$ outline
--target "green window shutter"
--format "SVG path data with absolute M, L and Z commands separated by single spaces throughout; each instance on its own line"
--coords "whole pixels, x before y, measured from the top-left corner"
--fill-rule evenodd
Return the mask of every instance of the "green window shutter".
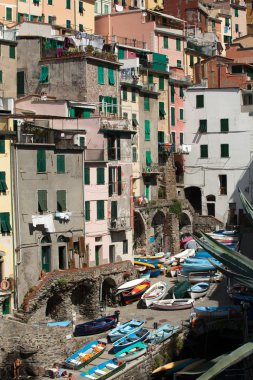
M 176 134 L 177 133 L 173 132 L 171 134 L 172 143 L 175 144 L 176 140 Z
M 21 22 L 21 18 L 22 14 L 20 13 L 18 13 L 18 15 L 17 22 L 20 23 Z
M 9 58 L 15 59 L 16 54 L 15 53 L 15 46 L 9 46 Z
M 126 119 L 128 119 L 128 113 L 124 112 L 123 114 L 123 118 Z
M 71 0 L 66 0 L 66 9 L 71 9 Z
M 152 164 L 151 151 L 146 151 L 146 165 L 149 166 Z
M 85 185 L 89 185 L 90 183 L 90 169 L 89 167 L 85 167 L 84 174 L 84 183 Z
M 125 50 L 121 48 L 118 48 L 118 59 L 124 59 L 125 57 Z
M 136 100 L 136 92 L 133 88 L 132 91 L 132 102 L 134 102 L 135 104 Z
M 24 71 L 18 71 L 17 74 L 17 95 L 24 95 L 25 93 L 25 86 L 24 75 Z
M 102 112 L 103 112 L 103 96 L 101 95 L 99 95 L 99 111 Z
M 127 93 L 127 89 L 125 88 L 126 87 L 122 88 L 122 97 L 123 101 L 127 101 L 128 99 Z
M 132 160 L 133 162 L 137 162 L 137 150 L 136 146 L 133 146 L 132 149 Z
M 128 240 L 123 240 L 123 254 L 128 254 Z
M 238 8 L 235 8 L 234 11 L 235 17 L 238 17 L 239 15 Z
M 171 107 L 171 126 L 175 126 L 175 108 L 173 107 Z
M 98 200 L 97 203 L 97 220 L 104 220 L 104 201 L 102 200 Z
M 180 86 L 179 89 L 179 94 L 180 98 L 183 98 L 184 96 L 184 90 L 182 86 Z
M 200 145 L 200 158 L 208 158 L 208 145 Z
M 70 29 L 71 27 L 71 20 L 66 20 L 66 28 Z
M 6 212 L 2 212 L 4 213 L 0 213 L 0 221 L 1 229 L 1 233 L 9 233 L 12 229 L 10 223 L 10 213 Z
M 160 119 L 165 119 L 166 114 L 164 104 L 164 102 L 159 102 L 159 115 Z
M 47 211 L 47 190 L 38 190 L 38 211 L 40 212 Z
M 65 173 L 65 155 L 57 155 L 57 173 Z
M 239 24 L 235 24 L 235 32 L 237 32 L 238 34 L 239 30 Z
M 207 120 L 205 119 L 201 119 L 203 120 L 199 120 L 199 133 L 207 133 Z
M 83 2 L 84 1 L 79 1 L 79 13 L 82 15 L 84 11 Z
M 97 185 L 103 185 L 105 183 L 104 168 L 97 168 Z
M 179 138 L 180 136 L 180 145 L 183 145 L 184 143 L 184 134 L 182 133 L 181 132 Z
M 177 67 L 180 68 L 182 67 L 182 63 L 181 60 L 177 60 Z
M 121 158 L 121 149 L 120 138 L 117 138 L 117 160 L 120 160 Z
M 48 81 L 48 74 L 49 70 L 48 66 L 41 66 L 40 71 L 40 79 L 39 79 L 41 83 L 47 83 Z
M 90 201 L 85 201 L 85 219 L 86 221 L 90 221 Z
M 230 132 L 229 131 L 229 119 L 220 119 L 220 131 L 224 133 Z
M 51 24 L 52 24 L 52 16 L 48 16 L 48 23 Z
M 53 0 L 48 0 L 48 5 L 53 5 Z
M 175 103 L 175 89 L 174 85 L 171 85 L 170 88 L 171 99 L 171 103 Z
M 168 41 L 168 36 L 163 36 L 163 47 L 164 49 L 168 49 L 169 46 Z
M 153 84 L 153 76 L 154 75 L 150 74 L 148 76 L 148 84 Z
M 196 95 L 196 108 L 203 108 L 204 106 L 204 95 Z
M 159 76 L 159 90 L 164 90 L 164 77 Z
M 37 151 L 37 171 L 38 173 L 42 173 L 46 172 L 46 151 L 42 149 L 38 150 Z
M 117 202 L 118 201 L 111 201 L 111 219 L 113 222 L 116 218 L 116 221 L 118 217 Z
M 149 120 L 145 120 L 145 141 L 150 141 L 150 122 Z
M 163 71 L 167 71 L 167 63 L 168 59 L 167 55 L 158 53 L 152 53 L 152 60 L 153 58 L 152 64 L 152 68 L 155 70 Z
M 150 109 L 149 97 L 144 97 L 144 109 L 145 111 L 149 111 Z
M 75 118 L 75 108 L 73 107 L 69 107 L 69 114 L 70 118 Z
M 181 108 L 179 111 L 179 118 L 180 120 L 184 120 L 184 109 Z
M 121 195 L 122 193 L 122 173 L 121 168 L 122 167 L 118 166 L 117 171 L 118 187 L 118 195 Z
M 0 71 L 0 83 L 4 82 L 3 81 L 3 73 L 1 69 Z
M 190 66 L 192 67 L 194 64 L 194 56 L 192 55 L 190 55 Z
M 12 21 L 12 8 L 6 7 L 6 20 L 8 21 Z
M 79 24 L 79 31 L 82 32 L 84 31 L 84 27 L 83 24 Z
M 226 18 L 225 21 L 225 26 L 229 27 L 230 23 L 229 22 L 229 18 Z
M 113 103 L 113 114 L 117 114 L 118 112 L 117 101 L 117 97 L 113 97 L 112 99 Z
M 38 22 L 42 22 L 42 16 L 38 16 Z
M 229 157 L 229 145 L 227 144 L 222 144 L 220 145 L 221 151 L 221 157 Z
M 6 179 L 6 173 L 4 172 L 0 172 L 0 192 L 6 192 L 7 188 Z
M 164 144 L 165 139 L 164 138 L 164 132 L 162 131 L 158 131 L 158 143 Z
M 181 40 L 178 38 L 176 38 L 176 49 L 177 51 L 181 51 Z
M 57 190 L 57 211 L 62 212 L 66 211 L 66 190 Z
M 83 118 L 90 118 L 91 110 L 89 109 L 85 109 L 83 112 Z
M 132 116 L 132 126 L 135 128 L 137 128 L 138 124 L 137 117 L 136 119 L 136 114 L 133 113 Z
M 114 84 L 115 86 L 115 83 L 114 70 L 110 68 L 108 68 L 108 81 L 109 85 L 113 86 Z
M 30 21 L 33 22 L 34 20 L 34 16 L 32 15 L 30 15 Z
M 109 167 L 109 184 L 108 188 L 109 192 L 109 197 L 111 197 L 113 193 L 113 168 L 111 167 Z
M 85 145 L 85 137 L 80 136 L 79 141 L 80 146 L 84 147 Z
M 103 85 L 104 83 L 104 67 L 102 66 L 98 66 L 98 84 L 99 84 Z
M 5 152 L 5 136 L 0 136 L 0 155 L 1 153 L 4 154 Z

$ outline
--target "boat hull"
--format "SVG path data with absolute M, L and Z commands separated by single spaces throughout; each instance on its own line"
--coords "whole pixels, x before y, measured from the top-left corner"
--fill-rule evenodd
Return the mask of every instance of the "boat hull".
M 168 288 L 166 283 L 161 281 L 153 285 L 143 294 L 141 298 L 146 307 L 150 307 L 154 301 L 157 301 L 163 299 L 167 293 L 168 289 Z
M 126 364 L 125 362 L 121 362 L 116 359 L 112 359 L 102 363 L 94 367 L 87 371 L 83 372 L 79 375 L 85 379 L 89 380 L 92 378 L 102 380 L 104 380 L 112 376 L 125 368 Z M 95 375 L 97 377 L 95 377 L 91 375 Z
M 150 333 L 149 330 L 142 328 L 140 328 L 140 329 L 133 333 L 129 334 L 117 341 L 113 344 L 113 349 L 115 353 L 116 353 L 126 348 L 131 346 L 136 343 L 143 341 L 147 338 Z
M 117 323 L 117 319 L 115 315 L 111 316 L 97 319 L 93 321 L 77 325 L 76 326 L 73 335 L 76 336 L 81 336 L 92 335 L 107 331 L 115 327 Z
M 191 288 L 189 290 L 189 294 L 191 298 L 195 300 L 196 299 L 200 298 L 206 295 L 210 287 L 210 284 L 207 282 L 196 283 L 198 284 L 191 286 Z
M 128 362 L 138 358 L 144 355 L 147 351 L 147 345 L 142 342 L 137 342 L 139 343 L 134 344 L 131 346 L 116 353 L 115 357 L 119 360 L 124 362 Z
M 241 306 L 232 305 L 230 306 L 221 306 L 199 307 L 194 307 L 194 313 L 195 311 L 197 317 L 201 317 L 202 318 L 206 317 L 210 318 L 211 317 L 215 318 L 236 317 L 240 317 L 241 315 Z
M 130 333 L 134 332 L 138 330 L 143 326 L 145 322 L 142 320 L 137 320 L 133 319 L 117 327 L 108 333 L 108 340 L 112 343 L 120 339 L 124 336 Z
M 102 354 L 105 350 L 107 345 L 105 340 L 96 340 L 98 341 L 94 341 L 90 342 L 80 349 L 68 358 L 66 360 L 64 364 L 67 368 L 70 368 L 74 370 L 78 370 L 85 366 L 94 360 Z
M 193 308 L 194 300 L 184 299 L 171 299 L 173 300 L 168 300 L 158 301 L 153 303 L 152 308 L 162 310 L 181 310 Z

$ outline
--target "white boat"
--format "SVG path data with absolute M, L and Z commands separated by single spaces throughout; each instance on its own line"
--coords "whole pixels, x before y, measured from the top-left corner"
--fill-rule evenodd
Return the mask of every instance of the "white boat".
M 150 306 L 154 309 L 169 310 L 181 310 L 185 309 L 192 308 L 194 304 L 194 300 L 192 299 L 168 299 L 166 300 L 162 300 L 153 302 L 152 306 Z
M 118 287 L 117 289 L 118 293 L 119 291 L 122 292 L 120 291 L 131 289 L 143 283 L 146 279 L 147 278 L 140 278 L 142 279 L 137 279 L 126 282 Z
M 137 271 L 142 272 L 146 270 L 146 267 L 144 266 L 140 266 L 134 265 L 134 267 Z
M 151 286 L 142 296 L 141 298 L 147 307 L 149 307 L 154 303 L 152 302 L 157 301 L 163 299 L 167 293 L 168 289 L 167 283 L 162 281 L 160 281 Z
M 170 261 L 170 263 L 173 263 L 174 261 L 178 262 L 176 261 L 180 260 L 180 262 L 183 262 L 183 260 L 189 257 L 193 257 L 195 254 L 195 250 L 193 249 L 187 249 L 173 256 L 171 256 Z
M 218 273 L 210 272 L 189 272 L 177 271 L 177 281 L 181 282 L 185 281 L 189 281 L 190 283 L 195 284 L 201 282 L 207 282 L 211 283 L 212 282 L 216 282 L 221 281 L 223 277 L 221 273 L 217 272 Z
M 190 287 L 190 288 L 188 291 L 191 298 L 195 300 L 196 299 L 202 297 L 206 295 L 209 289 L 210 285 L 210 283 L 206 282 L 200 282 Z

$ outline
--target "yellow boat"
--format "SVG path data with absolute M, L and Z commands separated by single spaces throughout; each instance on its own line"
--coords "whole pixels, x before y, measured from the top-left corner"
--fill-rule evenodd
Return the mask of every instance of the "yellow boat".
M 135 258 L 142 259 L 155 260 L 159 260 L 163 259 L 165 255 L 164 253 L 162 253 L 155 255 L 139 256 L 135 256 Z
M 169 363 L 159 367 L 152 372 L 153 375 L 159 374 L 161 372 L 165 372 L 169 374 L 175 373 L 176 372 L 193 363 L 194 362 L 195 362 L 200 359 L 198 359 L 186 358 L 188 359 L 178 360 L 180 361 L 169 362 Z
M 147 262 L 138 261 L 134 261 L 134 265 L 146 266 L 148 268 L 155 269 L 155 265 L 152 264 Z

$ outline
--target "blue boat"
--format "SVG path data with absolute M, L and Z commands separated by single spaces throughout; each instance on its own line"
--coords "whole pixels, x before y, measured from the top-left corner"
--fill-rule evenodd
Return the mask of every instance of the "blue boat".
M 113 349 L 115 353 L 133 345 L 134 344 L 144 340 L 148 337 L 150 333 L 149 330 L 144 328 L 140 328 L 140 329 L 136 331 L 125 336 L 113 343 Z
M 110 360 L 109 360 L 102 363 L 88 370 L 81 373 L 80 376 L 84 378 L 85 379 L 90 380 L 97 379 L 102 380 L 106 379 L 111 376 L 124 369 L 126 365 L 126 363 L 118 360 L 115 358 Z
M 195 311 L 197 317 L 203 318 L 208 317 L 208 318 L 212 317 L 217 318 L 222 318 L 231 317 L 229 318 L 236 317 L 240 317 L 242 314 L 241 307 L 236 305 L 229 305 L 227 306 L 204 306 L 194 307 L 194 313 Z
M 253 295 L 249 295 L 240 293 L 232 292 L 231 295 L 231 297 L 235 304 L 241 304 L 242 301 L 249 302 L 247 303 L 253 304 Z
M 211 254 L 209 252 L 205 251 L 197 251 L 195 255 L 195 258 L 206 258 L 204 259 L 210 258 L 212 259 L 213 258 Z
M 113 315 L 104 317 L 96 319 L 92 321 L 76 325 L 73 335 L 76 336 L 81 336 L 92 335 L 100 333 L 109 330 L 113 328 L 117 325 L 117 318 L 115 314 Z
M 216 268 L 206 259 L 191 259 L 192 260 L 190 261 L 186 261 L 182 266 L 182 270 L 185 272 L 199 272 L 216 270 Z M 213 262 L 220 266 L 221 264 L 220 262 L 214 259 L 213 258 Z M 189 259 L 187 259 L 187 260 L 191 260 Z
M 156 269 L 151 270 L 150 275 L 151 279 L 152 278 L 159 276 L 161 272 L 160 268 Z
M 134 262 L 139 263 L 137 262 L 147 264 L 149 266 L 153 268 L 158 268 L 159 263 L 160 264 L 158 260 L 154 260 L 141 258 L 136 258 L 135 256 L 134 261 Z
M 156 330 L 152 331 L 148 337 L 145 342 L 148 343 L 157 344 L 161 343 L 167 339 L 169 338 L 180 330 L 180 327 L 178 326 L 174 326 L 167 323 L 161 326 Z
M 120 360 L 126 362 L 128 362 L 137 358 L 138 358 L 146 353 L 147 349 L 148 346 L 142 342 L 138 342 L 116 353 L 115 357 Z
M 130 333 L 134 332 L 139 329 L 144 325 L 145 321 L 143 320 L 137 320 L 133 319 L 115 328 L 109 332 L 108 336 L 108 340 L 113 343 L 114 342 L 118 340 L 124 336 Z
M 64 365 L 68 368 L 70 368 L 74 370 L 78 370 L 97 358 L 99 356 L 104 352 L 107 345 L 107 343 L 105 339 L 100 339 L 102 340 L 98 340 L 92 341 L 88 343 L 65 360 L 65 361 Z

